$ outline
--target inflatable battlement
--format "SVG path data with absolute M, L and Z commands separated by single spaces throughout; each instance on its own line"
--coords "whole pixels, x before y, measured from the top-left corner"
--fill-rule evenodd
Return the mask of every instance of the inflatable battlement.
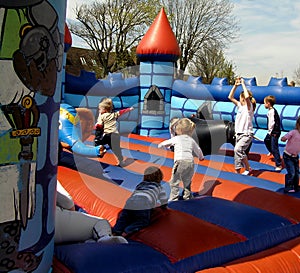
M 190 76 L 187 81 L 179 80 L 175 80 L 173 86 L 173 90 L 172 95 L 180 97 L 184 97 L 192 99 L 208 100 L 223 101 L 228 101 L 228 95 L 233 85 L 228 85 L 228 82 L 226 78 L 214 78 L 211 84 L 203 84 L 201 78 L 202 77 L 196 77 Z M 257 86 L 255 77 L 252 78 L 245 78 L 245 83 L 249 90 L 251 90 L 258 104 L 259 103 L 263 103 L 264 97 L 268 95 L 272 95 L 276 97 L 276 104 L 295 105 L 300 105 L 300 87 L 293 87 L 289 86 L 287 82 L 287 78 L 271 78 L 267 86 Z M 242 90 L 242 86 L 238 86 L 236 93 L 236 99 Z
M 104 97 L 108 96 L 113 98 L 114 104 L 116 110 L 132 106 L 136 109 L 120 119 L 120 132 L 123 133 L 133 132 L 138 133 L 140 123 L 144 122 L 141 118 L 143 109 L 139 104 L 144 101 L 141 90 L 140 81 L 139 77 L 123 78 L 122 73 L 110 73 L 107 79 L 97 80 L 93 72 L 82 72 L 79 77 L 66 74 L 66 88 L 64 96 L 64 102 L 76 107 L 86 107 L 92 110 L 96 116 L 99 101 Z M 205 106 L 207 111 L 210 111 L 211 118 L 217 120 L 226 120 L 235 121 L 236 107 L 228 99 L 228 95 L 232 87 L 228 82 L 226 78 L 214 78 L 211 84 L 203 84 L 201 78 L 190 76 L 186 81 L 180 80 L 174 80 L 172 85 L 170 107 L 166 107 L 169 117 L 162 122 L 156 122 L 157 115 L 153 115 L 153 121 L 147 122 L 147 126 L 149 129 L 149 135 L 157 135 L 164 132 L 168 125 L 169 119 L 175 116 L 180 117 L 188 117 L 192 114 L 196 113 L 198 109 Z M 254 118 L 255 135 L 261 139 L 265 135 L 267 127 L 267 109 L 265 109 L 263 102 L 265 96 L 273 94 L 276 98 L 276 102 L 275 106 L 281 118 L 281 127 L 284 133 L 294 128 L 296 119 L 300 114 L 300 87 L 294 87 L 288 86 L 287 78 L 271 78 L 267 86 L 257 86 L 256 77 L 245 78 L 246 85 L 252 92 L 257 102 Z M 242 89 L 239 85 L 236 94 L 237 99 Z

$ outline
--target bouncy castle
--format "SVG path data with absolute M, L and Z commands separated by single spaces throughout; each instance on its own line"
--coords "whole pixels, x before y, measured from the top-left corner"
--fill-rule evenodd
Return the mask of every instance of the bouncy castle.
M 2 16 L 1 55 L 1 80 L 3 84 L 1 95 L 0 137 L 1 145 L 0 199 L 2 207 L 0 229 L 1 242 L 0 272 L 61 272 L 68 273 L 129 272 L 133 273 L 182 272 L 292 273 L 300 271 L 300 213 L 296 208 L 300 206 L 299 193 L 283 194 L 286 169 L 275 173 L 273 157 L 268 157 L 262 140 L 267 131 L 267 120 L 263 100 L 266 95 L 276 96 L 276 108 L 280 115 L 282 134 L 294 128 L 300 107 L 300 88 L 288 86 L 286 78 L 271 78 L 268 86 L 257 86 L 255 77 L 245 78 L 247 86 L 253 93 L 258 103 L 253 120 L 256 138 L 248 155 L 253 171 L 248 177 L 234 173 L 231 136 L 236 109 L 227 99 L 231 87 L 225 78 L 215 78 L 210 85 L 203 84 L 200 77 L 189 77 L 186 81 L 175 79 L 175 64 L 181 53 L 163 8 L 138 46 L 137 53 L 140 60 L 139 75 L 124 79 L 123 73 L 113 73 L 103 80 L 96 79 L 93 73 L 83 71 L 79 77 L 63 73 L 64 52 L 70 45 L 70 37 L 65 24 L 65 1 L 32 1 L 17 1 L 7 4 L 1 3 Z M 166 191 L 170 192 L 169 182 L 173 165 L 173 151 L 158 149 L 158 143 L 169 136 L 169 122 L 172 117 L 188 117 L 198 112 L 200 119 L 195 120 L 200 145 L 205 151 L 205 160 L 200 162 L 195 159 L 195 173 L 192 183 L 193 200 L 169 202 L 167 210 L 154 209 L 151 225 L 127 237 L 128 244 L 103 245 L 95 242 L 66 242 L 54 245 L 55 221 L 56 181 L 58 179 L 74 200 L 77 207 L 91 215 L 105 218 L 113 226 L 128 197 L 141 180 L 144 170 L 149 166 L 158 166 L 164 174 L 162 184 Z M 115 110 L 133 106 L 134 110 L 123 115 L 119 120 L 122 152 L 126 163 L 123 167 L 118 166 L 110 148 L 101 158 L 99 148 L 93 145 L 94 133 L 85 138 L 80 108 L 90 115 L 90 121 L 95 122 L 99 101 L 104 97 L 112 97 Z M 65 152 L 75 160 L 76 168 L 61 165 L 58 161 L 58 142 L 67 143 L 70 149 Z M 281 153 L 284 145 L 280 143 Z
M 124 78 L 122 73 L 113 73 L 103 80 L 96 79 L 93 73 L 83 71 L 79 77 L 67 74 L 61 107 L 62 111 L 69 109 L 76 117 L 76 108 L 87 108 L 97 117 L 98 102 L 104 97 L 112 97 L 116 110 L 131 106 L 135 109 L 121 117 L 119 121 L 122 151 L 127 163 L 123 168 L 118 166 L 110 150 L 101 158 L 93 157 L 73 152 L 75 159 L 80 165 L 85 160 L 84 167 L 73 170 L 63 166 L 58 166 L 58 178 L 73 197 L 77 204 L 89 213 L 108 219 L 113 226 L 127 198 L 141 180 L 144 169 L 150 165 L 159 166 L 164 173 L 163 186 L 169 193 L 169 181 L 173 164 L 173 155 L 172 151 L 158 149 L 157 144 L 169 136 L 169 122 L 172 117 L 189 117 L 197 112 L 201 115 L 199 120 L 195 120 L 199 144 L 206 152 L 204 161 L 195 161 L 196 167 L 192 183 L 192 190 L 195 195 L 195 199 L 170 202 L 166 211 L 155 210 L 151 225 L 128 237 L 128 244 L 106 246 L 93 243 L 76 242 L 55 246 L 54 269 L 58 272 L 197 272 L 205 273 L 212 272 L 264 273 L 279 272 L 287 273 L 300 271 L 300 213 L 296 209 L 300 204 L 299 193 L 283 194 L 286 170 L 275 172 L 273 158 L 269 157 L 262 141 L 267 131 L 267 111 L 263 105 L 264 96 L 271 95 L 276 96 L 276 109 L 280 115 L 282 134 L 294 128 L 300 107 L 300 88 L 287 86 L 287 78 L 271 78 L 268 86 L 257 86 L 255 77 L 245 78 L 246 85 L 253 93 L 257 101 L 257 105 L 253 121 L 256 136 L 249 154 L 249 158 L 253 171 L 249 177 L 234 173 L 231 138 L 229 124 L 235 121 L 236 108 L 227 98 L 232 86 L 228 85 L 227 78 L 215 78 L 210 85 L 203 84 L 200 77 L 190 76 L 186 81 L 174 79 L 175 63 L 180 53 L 179 48 L 163 8 L 136 49 L 140 61 L 139 76 Z M 93 146 L 93 134 L 82 145 Z M 94 175 L 86 171 L 87 166 L 99 172 Z M 60 119 L 62 126 L 70 121 L 63 116 Z M 284 145 L 280 143 L 281 153 Z

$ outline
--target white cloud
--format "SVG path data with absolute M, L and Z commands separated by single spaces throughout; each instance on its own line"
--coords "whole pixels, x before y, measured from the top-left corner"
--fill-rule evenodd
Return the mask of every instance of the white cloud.
M 259 85 L 266 85 L 272 76 L 283 77 L 287 77 L 290 82 L 293 78 L 294 70 L 298 67 L 300 62 L 298 46 L 300 42 L 299 27 L 299 11 L 300 5 L 290 0 L 281 1 L 277 0 L 266 3 L 268 1 L 249 1 L 243 0 L 235 3 L 235 8 L 234 12 L 240 22 L 241 27 L 239 40 L 231 45 L 227 51 L 228 58 L 236 65 L 238 74 L 245 75 L 245 77 L 256 76 Z
M 293 78 L 295 69 L 299 67 L 300 63 L 299 49 L 300 39 L 300 2 L 292 0 L 274 0 L 270 1 L 262 0 L 230 0 L 235 4 L 233 12 L 239 22 L 240 28 L 240 37 L 236 42 L 232 43 L 226 53 L 228 59 L 232 61 L 237 68 L 237 73 L 246 77 L 251 77 L 255 76 L 259 85 L 266 85 L 272 76 L 287 77 L 290 82 Z M 69 0 L 67 3 L 67 22 L 75 18 L 74 10 L 76 6 L 83 4 L 90 4 L 94 0 Z M 84 41 L 72 34 L 73 46 L 80 47 L 86 47 Z

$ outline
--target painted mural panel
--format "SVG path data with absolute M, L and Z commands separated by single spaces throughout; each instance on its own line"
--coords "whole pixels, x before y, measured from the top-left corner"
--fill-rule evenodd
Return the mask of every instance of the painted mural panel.
M 54 201 L 56 182 L 57 160 L 57 134 L 58 122 L 58 113 L 60 98 L 61 77 L 64 43 L 64 33 L 66 1 L 26 0 L 21 0 L 8 1 L 0 0 L 0 113 L 0 198 L 1 202 L 0 219 L 0 272 L 46 272 L 50 270 L 53 251 L 54 217 Z

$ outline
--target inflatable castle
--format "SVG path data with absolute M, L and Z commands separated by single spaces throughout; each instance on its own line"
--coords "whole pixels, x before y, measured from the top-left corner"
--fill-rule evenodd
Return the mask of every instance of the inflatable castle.
M 254 170 L 252 176 L 242 176 L 234 173 L 233 158 L 227 146 L 224 150 L 218 146 L 228 141 L 227 131 L 221 135 L 217 129 L 234 121 L 236 108 L 226 99 L 231 88 L 225 78 L 215 78 L 210 85 L 203 84 L 200 77 L 190 76 L 187 81 L 174 78 L 176 62 L 181 53 L 163 8 L 136 49 L 140 61 L 139 76 L 124 78 L 122 73 L 113 73 L 103 80 L 96 79 L 94 73 L 83 71 L 79 77 L 63 73 L 64 53 L 71 44 L 70 34 L 65 26 L 66 1 L 43 0 L 17 1 L 1 2 L 1 81 L 3 89 L 0 95 L 0 169 L 0 197 L 2 208 L 0 215 L 0 272 L 36 272 L 91 273 L 98 272 L 163 273 L 202 272 L 270 273 L 274 272 L 291 273 L 300 272 L 300 212 L 296 208 L 300 206 L 300 193 L 283 194 L 285 171 L 274 173 L 274 161 L 266 156 L 263 143 L 256 141 L 248 155 Z M 205 146 L 217 147 L 207 151 L 204 161 L 195 162 L 195 174 L 192 182 L 193 200 L 170 202 L 166 211 L 155 209 L 151 225 L 127 238 L 128 244 L 112 245 L 84 242 L 69 242 L 54 245 L 56 186 L 57 178 L 73 198 L 77 206 L 89 214 L 107 219 L 113 226 L 128 197 L 142 178 L 144 169 L 150 165 L 159 166 L 165 175 L 162 184 L 168 193 L 173 163 L 173 151 L 158 149 L 157 144 L 168 136 L 169 121 L 173 117 L 188 117 L 198 111 L 204 118 L 199 124 L 207 129 L 204 137 L 204 129 L 197 132 Z M 127 163 L 124 167 L 116 166 L 111 150 L 100 158 L 99 147 L 93 146 L 93 134 L 84 139 L 79 107 L 88 111 L 93 119 L 97 116 L 98 103 L 104 97 L 112 97 L 116 111 L 133 105 L 134 110 L 122 116 L 119 121 L 122 151 Z M 268 86 L 257 86 L 255 77 L 244 79 L 258 102 L 254 117 L 255 135 L 259 140 L 263 138 L 267 129 L 267 120 L 263 100 L 266 95 L 274 95 L 277 99 L 276 108 L 280 115 L 282 134 L 294 128 L 300 107 L 300 87 L 288 87 L 286 78 L 271 78 Z M 66 142 L 69 146 L 68 155 L 75 158 L 76 169 L 58 164 L 58 142 Z
M 219 144 L 223 144 L 228 140 L 226 136 L 220 134 L 218 128 L 225 121 L 231 123 L 235 121 L 236 107 L 227 98 L 231 88 L 226 78 L 215 78 L 210 85 L 203 84 L 200 77 L 190 76 L 186 81 L 175 79 L 175 63 L 180 53 L 177 43 L 163 8 L 136 49 L 141 62 L 138 77 L 124 78 L 121 72 L 109 74 L 107 79 L 98 80 L 93 73 L 83 71 L 79 77 L 66 74 L 61 109 L 65 110 L 69 107 L 90 109 L 96 118 L 99 101 L 104 97 L 112 97 L 115 110 L 133 106 L 134 110 L 121 117 L 119 123 L 122 150 L 128 164 L 122 168 L 116 165 L 110 150 L 103 158 L 88 158 L 88 165 L 99 170 L 102 174 L 96 177 L 84 169 L 72 170 L 63 166 L 58 167 L 58 179 L 74 198 L 77 204 L 91 214 L 107 218 L 113 226 L 120 211 L 130 194 L 141 180 L 144 169 L 150 165 L 160 166 L 164 174 L 163 187 L 169 192 L 169 181 L 173 164 L 173 152 L 157 149 L 157 144 L 168 135 L 169 120 L 173 117 L 189 117 L 197 112 L 202 115 L 198 135 L 203 136 L 204 132 L 201 128 L 207 128 L 202 144 L 215 147 L 207 152 L 204 161 L 196 162 L 195 174 L 192 183 L 192 191 L 196 194 L 193 200 L 169 202 L 167 211 L 155 211 L 151 225 L 128 237 L 129 244 L 114 246 L 102 246 L 98 244 L 74 243 L 55 245 L 54 271 L 63 272 L 162 272 L 195 272 L 208 273 L 212 272 L 263 273 L 279 272 L 288 273 L 300 271 L 300 213 L 294 208 L 300 205 L 299 192 L 292 195 L 283 193 L 285 170 L 280 173 L 274 171 L 274 162 L 266 154 L 266 150 L 262 141 L 267 131 L 267 111 L 263 105 L 264 96 L 271 95 L 276 96 L 276 108 L 280 115 L 282 134 L 294 128 L 300 107 L 300 88 L 288 86 L 286 78 L 271 78 L 268 86 L 257 86 L 255 77 L 245 79 L 246 84 L 258 101 L 253 122 L 256 138 L 249 154 L 250 163 L 255 171 L 249 176 L 244 176 L 234 173 L 233 159 L 230 148 L 220 149 Z M 84 144 L 93 146 L 93 135 Z

